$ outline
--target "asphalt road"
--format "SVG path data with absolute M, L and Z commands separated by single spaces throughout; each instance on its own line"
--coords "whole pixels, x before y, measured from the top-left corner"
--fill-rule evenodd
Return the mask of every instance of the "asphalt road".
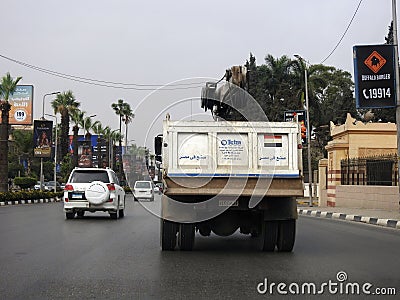
M 0 207 L 0 299 L 85 299 L 89 298 L 106 299 L 265 299 L 277 296 L 276 285 L 283 282 L 287 292 L 289 284 L 315 283 L 318 291 L 321 285 L 330 281 L 338 283 L 337 274 L 341 271 L 346 273 L 347 279 L 342 283 L 371 283 L 370 292 L 374 292 L 376 287 L 396 287 L 397 296 L 387 296 L 382 298 L 396 299 L 400 293 L 400 231 L 392 229 L 348 222 L 308 217 L 299 217 L 294 253 L 264 253 L 258 251 L 256 241 L 248 236 L 237 234 L 230 237 L 196 237 L 195 249 L 191 252 L 161 252 L 159 245 L 159 220 L 129 198 L 125 218 L 112 221 L 106 213 L 90 214 L 83 219 L 65 220 L 61 203 Z M 276 286 L 260 295 L 256 287 L 266 280 Z M 322 296 L 343 299 L 354 297 L 338 293 L 331 297 L 326 285 Z M 310 294 L 300 296 L 286 295 L 292 298 L 311 298 Z M 265 291 L 264 284 L 258 288 Z M 321 294 L 312 298 L 321 298 Z

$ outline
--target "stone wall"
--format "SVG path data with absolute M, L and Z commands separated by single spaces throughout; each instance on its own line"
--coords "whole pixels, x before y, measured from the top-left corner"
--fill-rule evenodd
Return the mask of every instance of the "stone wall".
M 399 188 L 396 186 L 370 186 L 362 185 L 358 186 L 354 185 L 340 185 L 336 187 L 336 207 L 340 207 L 363 208 L 372 209 L 399 210 Z

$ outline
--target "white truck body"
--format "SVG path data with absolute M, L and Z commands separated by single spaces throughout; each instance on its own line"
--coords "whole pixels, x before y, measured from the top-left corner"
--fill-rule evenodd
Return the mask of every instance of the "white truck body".
M 300 131 L 298 123 L 288 122 L 199 121 L 171 121 L 167 118 L 163 125 L 162 145 L 157 141 L 156 153 L 162 153 L 164 193 L 161 208 L 161 245 L 163 250 L 174 250 L 177 239 L 180 250 L 192 250 L 194 243 L 195 231 L 206 237 L 212 233 L 222 236 L 231 235 L 239 229 L 241 233 L 261 237 L 263 251 L 274 251 L 275 247 L 280 251 L 292 251 L 294 243 L 297 214 L 297 206 L 296 197 L 303 197 L 303 185 Z
M 301 161 L 298 148 L 300 142 L 298 137 L 299 129 L 297 123 L 285 122 L 241 122 L 235 121 L 231 122 L 179 121 L 165 121 L 164 122 L 163 142 L 164 140 L 163 159 L 164 168 L 166 177 L 248 177 L 299 178 L 301 174 Z

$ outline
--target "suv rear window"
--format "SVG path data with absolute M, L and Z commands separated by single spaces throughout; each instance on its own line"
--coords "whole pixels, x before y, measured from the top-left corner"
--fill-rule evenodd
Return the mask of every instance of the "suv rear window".
M 89 183 L 95 181 L 101 181 L 105 183 L 109 183 L 110 182 L 108 176 L 107 171 L 87 170 L 77 170 L 73 172 L 73 173 L 70 180 L 70 183 Z
M 149 188 L 151 187 L 150 182 L 136 182 L 135 184 L 135 188 Z

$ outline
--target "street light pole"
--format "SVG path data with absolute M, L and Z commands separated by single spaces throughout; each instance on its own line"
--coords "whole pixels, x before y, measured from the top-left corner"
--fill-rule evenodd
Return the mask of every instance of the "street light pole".
M 308 162 L 309 184 L 309 206 L 312 207 L 313 205 L 312 188 L 313 178 L 311 162 L 311 141 L 310 120 L 309 106 L 308 87 L 308 80 L 307 63 L 301 56 L 296 54 L 294 56 L 304 63 L 305 68 L 304 72 L 305 80 L 305 93 L 306 109 L 307 131 L 307 158 Z
M 43 159 L 41 156 L 40 165 L 40 189 L 42 192 L 43 188 L 44 179 L 43 172 Z M 44 115 L 44 108 L 45 98 L 46 96 L 59 94 L 62 92 L 51 92 L 53 93 L 48 93 L 43 95 L 42 106 L 42 115 L 41 120 L 45 120 Z
M 56 182 L 57 162 L 57 151 L 58 147 L 57 134 L 57 115 L 46 114 L 47 116 L 54 117 L 55 119 L 55 147 L 54 164 L 54 190 L 55 194 L 57 192 L 56 188 L 57 188 Z
M 397 157 L 400 158 L 400 86 L 399 79 L 400 81 L 399 72 L 399 55 L 398 42 L 397 23 L 396 0 L 392 0 L 392 8 L 393 30 L 393 38 L 395 67 L 396 97 L 396 115 L 397 137 Z M 400 198 L 400 176 L 398 176 L 398 180 L 399 196 Z

